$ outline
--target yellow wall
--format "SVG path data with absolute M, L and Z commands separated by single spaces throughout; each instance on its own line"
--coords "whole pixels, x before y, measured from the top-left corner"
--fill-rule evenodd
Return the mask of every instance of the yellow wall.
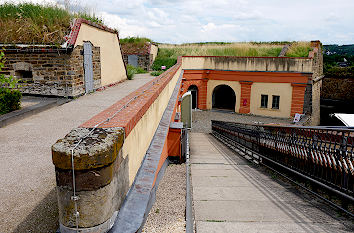
M 122 57 L 119 43 L 117 35 L 114 33 L 108 32 L 86 24 L 82 23 L 75 45 L 83 45 L 83 41 L 89 41 L 95 46 L 100 47 L 101 59 L 101 85 L 103 86 L 127 79 L 125 68 Z
M 206 69 L 227 70 L 250 71 L 274 71 L 297 72 L 308 72 L 312 73 L 312 59 L 288 58 L 266 58 L 244 57 L 183 57 L 182 68 L 185 69 Z
M 214 80 L 209 80 L 207 84 L 207 109 L 212 109 L 212 94 L 215 87 L 219 85 L 227 85 L 231 87 L 234 91 L 236 96 L 236 101 L 235 112 L 239 112 L 240 104 L 241 86 L 238 81 L 232 81 Z
M 292 87 L 290 83 L 253 83 L 251 87 L 251 95 L 250 112 L 251 114 L 286 118 L 290 117 L 291 108 L 292 94 Z M 280 104 L 279 109 L 272 109 L 272 95 L 276 95 L 280 96 Z M 268 109 L 261 108 L 261 94 L 268 95 Z
M 158 51 L 158 46 L 157 46 L 153 44 L 151 44 L 151 47 L 150 54 L 154 55 L 153 56 L 153 61 L 152 61 L 153 63 L 157 55 Z
M 141 163 L 149 146 L 168 103 L 176 85 L 179 77 L 181 73 L 181 67 L 175 75 L 144 115 L 138 122 L 134 128 L 127 137 L 124 142 L 122 149 L 123 157 L 126 158 L 129 154 L 129 177 L 130 185 L 132 184 L 135 178 L 137 172 L 141 165 Z

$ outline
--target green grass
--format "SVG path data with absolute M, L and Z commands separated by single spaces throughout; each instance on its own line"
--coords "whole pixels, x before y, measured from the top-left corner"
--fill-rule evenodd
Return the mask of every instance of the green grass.
M 271 42 L 259 42 L 237 43 L 218 42 L 202 43 L 184 44 L 180 45 L 162 44 L 159 45 L 159 50 L 158 55 L 152 67 L 153 70 L 160 70 L 163 65 L 169 68 L 175 64 L 176 64 L 178 56 L 233 56 L 256 57 L 277 57 L 285 44 L 291 44 L 286 56 L 293 57 L 307 57 L 308 53 L 311 49 L 310 42 L 286 42 L 288 41 L 278 42 L 275 41 Z
M 6 30 L 0 30 L 0 43 L 8 43 L 12 44 L 16 43 L 37 44 L 60 44 L 65 40 L 62 38 L 70 33 L 70 24 L 73 18 L 83 18 L 98 23 L 102 23 L 102 19 L 98 18 L 93 14 L 82 12 L 73 13 L 54 5 L 44 5 L 29 3 L 23 3 L 17 4 L 9 3 L 0 4 L 0 28 L 6 28 Z
M 165 45 L 159 46 L 159 53 L 163 57 L 173 58 L 177 59 L 178 56 L 264 56 L 269 57 L 274 56 L 278 56 L 283 46 L 284 45 L 265 45 L 261 44 L 261 45 L 249 43 L 233 43 L 231 44 L 202 44 L 180 45 L 171 46 Z
M 128 38 L 124 38 L 120 39 L 120 44 L 132 43 L 139 44 L 145 44 L 147 42 L 152 42 L 152 40 L 148 38 L 144 37 L 126 37 Z
M 135 74 L 147 73 L 148 72 L 143 69 L 139 67 L 135 67 L 131 65 L 127 65 L 126 67 L 127 71 L 127 76 L 128 80 L 132 80 Z
M 310 42 L 293 42 L 287 52 L 285 56 L 290 57 L 308 57 L 309 53 L 311 50 Z
M 164 71 L 160 70 L 155 71 L 151 72 L 152 77 L 153 76 L 157 76 L 161 75 Z

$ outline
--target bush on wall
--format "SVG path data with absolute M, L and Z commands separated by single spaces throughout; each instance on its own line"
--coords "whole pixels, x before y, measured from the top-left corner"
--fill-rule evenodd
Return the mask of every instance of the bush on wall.
M 16 88 L 16 87 L 19 80 L 16 79 L 11 76 L 6 78 L 4 74 L 0 74 L 0 114 L 4 114 L 18 109 L 20 108 L 20 102 L 22 95 L 20 91 L 13 89 Z M 4 52 L 0 50 L 0 72 L 4 66 Z

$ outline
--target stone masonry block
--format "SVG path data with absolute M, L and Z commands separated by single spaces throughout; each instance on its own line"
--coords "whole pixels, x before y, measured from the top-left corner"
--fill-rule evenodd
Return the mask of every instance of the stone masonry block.
M 116 159 L 118 152 L 122 146 L 124 135 L 123 129 L 117 128 L 101 129 L 97 128 L 77 146 L 73 153 L 74 157 L 75 170 L 82 170 L 102 167 L 112 163 Z M 65 169 L 71 169 L 71 157 L 72 149 L 79 140 L 87 135 L 92 130 L 89 128 L 77 128 L 74 129 L 62 139 L 58 140 L 52 147 L 52 156 L 53 162 L 56 168 Z
M 109 222 L 113 221 L 122 203 L 129 188 L 129 156 L 123 158 L 121 149 L 124 139 L 124 131 L 120 128 L 107 128 L 103 129 L 99 128 L 93 130 L 90 128 L 75 128 L 62 139 L 58 140 L 52 147 L 53 162 L 55 166 L 59 212 L 59 216 L 61 232 L 73 232 L 76 224 L 75 211 L 75 202 L 72 200 L 73 192 L 72 168 L 71 163 L 72 149 L 81 139 L 81 143 L 76 148 L 73 153 L 74 159 L 74 164 L 76 195 L 80 198 L 76 201 L 79 214 L 78 223 L 81 230 L 86 229 L 101 229 L 96 232 L 105 232 L 109 230 L 110 226 Z M 92 134 L 88 135 L 92 130 Z

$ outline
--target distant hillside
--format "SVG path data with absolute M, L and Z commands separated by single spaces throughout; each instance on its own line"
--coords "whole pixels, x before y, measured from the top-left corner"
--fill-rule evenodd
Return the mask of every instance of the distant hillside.
M 323 45 L 324 51 L 324 52 L 328 52 L 327 51 L 334 54 L 343 55 L 354 55 L 354 44 L 349 44 L 351 45 Z
M 326 77 L 349 78 L 354 78 L 354 44 L 349 45 L 323 45 L 324 51 L 324 56 L 323 54 L 324 62 L 324 73 Z

